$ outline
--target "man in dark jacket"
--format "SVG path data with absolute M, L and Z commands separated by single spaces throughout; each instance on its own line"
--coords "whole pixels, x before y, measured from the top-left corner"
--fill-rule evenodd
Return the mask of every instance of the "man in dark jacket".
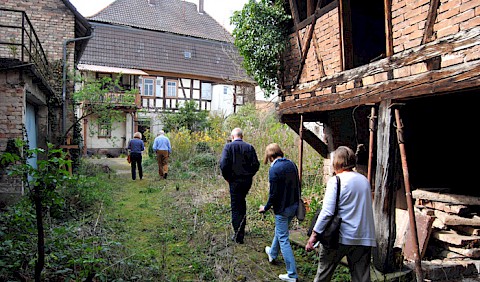
M 250 144 L 242 140 L 243 136 L 243 131 L 239 128 L 234 128 L 231 133 L 232 142 L 225 144 L 220 161 L 220 167 L 223 177 L 229 184 L 231 203 L 231 208 L 232 224 L 234 231 L 233 240 L 238 243 L 243 244 L 244 240 L 246 220 L 246 197 L 251 187 L 253 177 L 259 169 L 260 164 L 254 147 Z

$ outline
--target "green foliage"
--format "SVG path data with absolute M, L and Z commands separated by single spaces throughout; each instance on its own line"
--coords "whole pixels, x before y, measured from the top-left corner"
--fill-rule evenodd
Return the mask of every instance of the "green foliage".
M 96 117 L 95 122 L 96 126 L 89 126 L 91 134 L 95 134 L 98 129 L 111 130 L 116 122 L 125 121 L 124 112 L 119 108 L 136 108 L 135 99 L 138 89 L 126 90 L 120 85 L 121 73 L 114 79 L 108 77 L 104 77 L 100 79 L 92 79 L 75 77 L 74 80 L 82 84 L 82 88 L 73 93 L 74 105 L 80 105 L 81 111 L 81 115 L 77 117 L 76 124 L 87 117 L 92 116 Z M 68 132 L 76 125 L 74 124 L 66 131 Z
M 239 108 L 238 113 L 228 116 L 224 124 L 224 129 L 229 132 L 234 128 L 238 127 L 243 129 L 244 131 L 249 132 L 259 127 L 260 123 L 260 117 L 256 112 L 255 104 L 249 103 Z
M 274 112 L 257 112 L 252 105 L 247 105 L 226 120 L 216 117 L 210 119 L 216 126 L 211 129 L 193 132 L 184 128 L 166 134 L 171 139 L 173 151 L 170 159 L 169 180 L 159 180 L 155 158 L 145 157 L 143 162 L 145 179 L 141 181 L 131 181 L 129 174 L 103 174 L 109 171 L 105 165 L 82 163 L 74 180 L 56 189 L 58 201 L 55 208 L 49 207 L 45 221 L 46 256 L 45 269 L 42 279 L 46 281 L 236 281 L 240 278 L 248 280 L 253 277 L 271 281 L 277 278 L 278 273 L 268 276 L 269 265 L 263 252 L 252 252 L 270 243 L 274 224 L 274 217 L 257 213 L 257 206 L 266 202 L 268 195 L 268 165 L 262 164 L 247 198 L 249 238 L 249 248 L 232 245 L 229 237 L 231 230 L 230 204 L 228 194 L 228 185 L 221 178 L 218 166 L 221 151 L 232 128 L 238 126 L 244 129 L 245 140 L 254 145 L 261 161 L 266 145 L 272 142 L 279 142 L 287 157 L 298 162 L 298 137 L 289 127 L 278 122 Z M 0 281 L 17 281 L 16 273 L 31 281 L 36 254 L 35 215 L 31 203 L 23 207 L 18 206 L 0 215 Z M 322 193 L 321 177 L 315 177 L 322 173 L 322 158 L 311 148 L 305 145 L 304 158 L 304 197 L 315 199 Z M 293 246 L 299 272 L 305 280 L 312 279 L 315 274 L 318 260 L 313 252 L 307 254 L 301 247 Z M 340 273 L 341 281 L 348 281 L 348 274 Z
M 35 212 L 33 208 L 26 198 L 17 204 L 8 208 L 7 211 L 0 213 L 0 281 L 8 281 L 4 279 L 22 267 L 28 267 L 34 261 L 35 253 L 35 247 L 34 234 L 36 233 L 35 218 Z
M 172 113 L 167 113 L 162 116 L 161 120 L 163 127 L 166 132 L 177 131 L 182 128 L 185 128 L 193 132 L 208 129 L 210 126 L 208 119 L 208 115 L 209 115 L 207 111 L 198 111 L 196 102 L 192 100 L 191 101 L 187 101 L 181 106 L 179 108 L 178 112 Z
M 233 31 L 233 35 L 235 39 L 234 43 L 243 57 L 242 65 L 250 76 L 251 75 L 264 91 L 267 98 L 275 90 L 278 83 L 278 74 L 282 67 L 280 56 L 285 50 L 287 42 L 287 23 L 290 18 L 286 13 L 284 9 L 284 2 L 280 1 L 262 0 L 258 1 L 250 0 L 241 11 L 236 11 L 231 18 L 231 22 L 235 27 Z
M 106 260 L 118 254 L 124 254 L 123 247 L 113 240 L 104 238 L 104 231 L 95 231 L 95 226 L 90 220 L 89 216 L 98 216 L 97 213 L 92 213 L 97 207 L 102 214 L 102 205 L 110 204 L 112 191 L 108 185 L 109 179 L 103 174 L 100 166 L 83 164 L 78 168 L 79 175 L 71 182 L 67 182 L 64 186 L 56 188 L 57 200 L 54 205 L 45 205 L 45 239 L 46 243 L 45 270 L 41 281 L 87 281 L 89 277 L 95 276 L 105 268 Z M 33 281 L 34 266 L 38 253 L 35 247 L 37 243 L 36 214 L 29 197 L 24 197 L 18 204 L 9 207 L 0 214 L 0 281 L 17 281 L 18 277 L 23 277 L 28 281 Z M 98 275 L 100 280 L 103 275 Z M 104 276 L 102 281 L 107 281 Z

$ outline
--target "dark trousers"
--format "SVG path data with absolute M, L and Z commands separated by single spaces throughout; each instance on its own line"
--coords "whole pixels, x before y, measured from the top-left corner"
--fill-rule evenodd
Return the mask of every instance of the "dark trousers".
M 371 282 L 370 274 L 371 248 L 373 247 L 356 245 L 346 245 L 340 244 L 338 250 L 332 250 L 324 248 L 320 245 L 319 256 L 319 263 L 314 281 L 315 282 L 326 282 L 330 281 L 338 264 L 344 256 L 347 256 L 347 260 L 351 276 L 351 282 Z
M 142 155 L 141 153 L 137 153 L 133 152 L 130 154 L 131 160 L 131 169 L 132 179 L 135 180 L 136 178 L 136 167 L 138 167 L 139 177 L 141 179 L 143 178 L 142 159 Z
M 237 242 L 243 242 L 244 237 L 245 233 L 246 219 L 246 197 L 251 187 L 252 183 L 252 179 L 245 179 L 233 180 L 229 182 L 230 193 L 231 203 L 231 210 L 232 224 L 234 231 L 234 237 Z

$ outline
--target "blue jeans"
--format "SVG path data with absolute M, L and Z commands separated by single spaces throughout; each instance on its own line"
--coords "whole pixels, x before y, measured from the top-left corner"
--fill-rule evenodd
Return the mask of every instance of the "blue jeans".
M 273 259 L 277 258 L 280 250 L 285 262 L 288 276 L 292 278 L 299 278 L 296 269 L 296 265 L 294 255 L 291 246 L 289 238 L 289 225 L 291 221 L 295 215 L 298 207 L 298 203 L 296 203 L 291 206 L 286 208 L 281 214 L 275 214 L 275 234 L 272 243 L 270 253 Z

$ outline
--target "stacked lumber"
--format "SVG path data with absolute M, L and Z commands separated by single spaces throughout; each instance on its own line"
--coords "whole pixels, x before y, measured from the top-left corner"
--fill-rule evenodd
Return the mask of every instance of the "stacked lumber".
M 423 214 L 434 218 L 432 225 L 431 236 L 434 239 L 428 244 L 428 248 L 432 255 L 444 259 L 480 259 L 480 215 L 478 214 L 480 210 L 480 198 L 471 196 L 464 195 L 450 194 L 443 191 L 428 189 L 417 189 L 412 192 L 412 196 L 415 200 L 415 208 Z

